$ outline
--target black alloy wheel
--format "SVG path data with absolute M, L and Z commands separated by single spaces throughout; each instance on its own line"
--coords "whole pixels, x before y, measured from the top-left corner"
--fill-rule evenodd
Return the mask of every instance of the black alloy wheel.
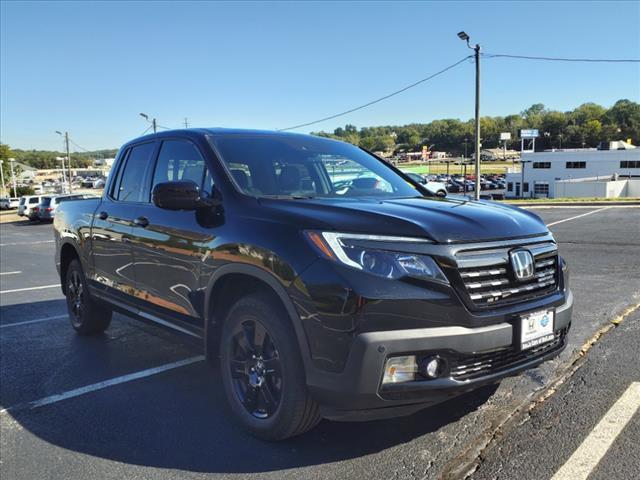
M 67 293 L 67 299 L 71 322 L 74 328 L 81 328 L 83 321 L 83 317 L 85 309 L 85 295 L 83 283 L 78 270 L 74 269 L 68 274 Z
M 274 341 L 262 324 L 256 320 L 246 320 L 236 326 L 232 332 L 231 358 L 229 362 L 229 366 L 235 393 L 247 412 L 256 418 L 265 419 L 273 415 L 279 407 L 282 393 L 283 381 L 280 358 Z
M 88 335 L 100 333 L 107 329 L 110 324 L 112 313 L 111 309 L 96 302 L 89 293 L 82 268 L 78 258 L 71 261 L 66 270 L 66 276 L 64 284 L 64 289 L 70 322 L 72 326 L 79 334 Z

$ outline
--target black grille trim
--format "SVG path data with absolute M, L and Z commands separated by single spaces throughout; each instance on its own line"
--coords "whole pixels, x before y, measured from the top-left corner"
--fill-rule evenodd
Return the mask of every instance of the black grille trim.
M 566 340 L 566 336 L 568 332 L 568 327 L 556 332 L 554 338 L 551 342 L 529 349 L 520 351 L 511 347 L 490 352 L 461 356 L 455 359 L 450 366 L 450 377 L 456 380 L 470 380 L 496 373 L 539 358 L 562 348 Z

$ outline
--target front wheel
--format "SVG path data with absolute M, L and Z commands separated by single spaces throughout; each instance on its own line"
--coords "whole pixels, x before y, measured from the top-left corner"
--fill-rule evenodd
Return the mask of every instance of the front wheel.
M 232 411 L 243 426 L 259 437 L 268 440 L 282 440 L 302 433 L 314 427 L 320 420 L 318 405 L 310 396 L 307 390 L 304 369 L 293 327 L 282 308 L 267 296 L 253 295 L 241 299 L 231 308 L 224 323 L 221 339 L 221 360 L 220 365 L 225 392 Z
M 65 292 L 69 317 L 72 326 L 79 334 L 88 335 L 100 333 L 107 329 L 110 323 L 112 314 L 111 310 L 102 306 L 97 304 L 89 295 L 85 277 L 79 261 L 75 258 L 68 266 L 66 274 Z

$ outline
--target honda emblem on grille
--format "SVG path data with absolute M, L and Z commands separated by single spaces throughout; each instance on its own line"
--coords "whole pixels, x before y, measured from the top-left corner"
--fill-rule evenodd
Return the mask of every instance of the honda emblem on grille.
M 534 259 L 530 251 L 522 249 L 512 251 L 510 254 L 511 263 L 516 279 L 520 281 L 524 281 L 533 278 L 535 268 L 534 265 Z

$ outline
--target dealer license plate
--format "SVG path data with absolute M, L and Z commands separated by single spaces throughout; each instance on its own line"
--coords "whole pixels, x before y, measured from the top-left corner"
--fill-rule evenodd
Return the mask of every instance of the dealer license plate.
M 553 340 L 554 338 L 554 310 L 545 310 L 525 315 L 521 317 L 521 331 L 520 345 L 522 350 L 533 348 Z

